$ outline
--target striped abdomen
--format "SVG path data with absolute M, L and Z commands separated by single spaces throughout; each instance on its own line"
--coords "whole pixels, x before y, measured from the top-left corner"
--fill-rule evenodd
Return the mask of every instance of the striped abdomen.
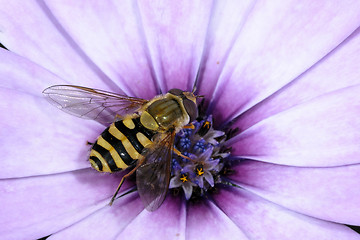
M 136 118 L 134 119 L 127 119 L 118 121 L 113 123 L 98 137 L 91 150 L 89 160 L 93 168 L 101 172 L 113 172 L 125 169 L 134 164 L 139 158 L 144 148 L 152 143 L 151 139 L 154 136 L 155 132 L 144 127 L 140 122 L 140 118 Z

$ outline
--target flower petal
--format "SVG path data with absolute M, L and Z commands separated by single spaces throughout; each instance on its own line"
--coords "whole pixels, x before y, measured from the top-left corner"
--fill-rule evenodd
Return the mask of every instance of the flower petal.
M 178 176 L 173 177 L 170 181 L 169 185 L 169 189 L 174 188 L 176 188 L 182 185 L 182 181 L 180 180 Z
M 182 183 L 182 188 L 184 192 L 186 200 L 189 200 L 192 194 L 193 189 L 193 185 L 190 183 L 184 183 L 183 185 Z
M 230 54 L 232 53 L 234 44 L 241 33 L 242 29 L 253 9 L 256 2 L 255 0 L 245 0 L 241 1 L 225 0 L 220 1 L 214 1 L 210 20 L 206 36 L 201 65 L 199 71 L 197 90 L 208 99 L 211 99 L 217 85 L 220 85 L 224 78 L 219 78 Z
M 80 2 L 68 0 L 66 1 L 47 1 L 46 6 L 66 32 L 93 62 L 98 68 L 102 70 L 107 77 L 120 86 L 123 91 L 128 95 L 150 99 L 159 93 L 150 57 L 149 58 L 148 47 L 145 39 L 137 3 L 133 1 L 90 1 Z
M 23 57 L 17 55 L 12 52 L 0 48 L 0 75 L 1 79 L 0 83 L 0 87 L 14 90 L 25 93 L 31 95 L 41 97 L 43 96 L 42 91 L 46 88 L 52 85 L 59 84 L 66 84 L 67 82 L 36 64 Z
M 244 161 L 233 169 L 237 172 L 230 177 L 232 179 L 245 188 L 263 197 L 297 212 L 303 213 L 307 215 L 326 220 L 341 223 L 353 225 L 360 225 L 360 207 L 359 203 L 360 195 L 359 184 L 360 164 L 339 167 L 323 168 L 307 168 L 291 167 L 253 161 Z
M 236 41 L 226 62 L 222 73 L 219 77 L 219 82 L 212 97 L 209 112 L 213 112 L 214 118 L 219 123 L 227 122 L 275 92 L 304 72 L 327 54 L 345 39 L 359 26 L 360 16 L 359 12 L 360 6 L 360 1 L 339 2 L 319 1 L 314 2 L 309 0 L 300 2 L 294 0 L 285 2 L 281 1 L 258 1 L 249 15 Z M 206 91 L 200 93 L 207 95 Z
M 206 180 L 210 185 L 212 188 L 214 185 L 214 180 L 213 176 L 210 172 L 206 171 L 204 174 L 204 177 Z M 201 185 L 200 187 L 202 187 Z
M 202 176 L 200 177 L 198 177 L 196 181 L 196 184 L 201 188 L 205 187 L 204 186 L 204 180 Z M 186 191 L 184 190 L 186 200 L 187 198 L 188 200 L 191 196 L 191 194 L 188 198 Z M 192 189 L 191 192 L 192 194 Z
M 249 239 L 283 239 L 281 240 L 292 239 L 324 240 L 335 239 L 347 239 L 351 240 L 360 239 L 360 235 L 344 225 L 328 222 L 305 216 L 279 206 L 263 199 L 247 191 L 241 189 L 234 188 L 225 190 L 225 189 L 220 190 L 218 194 L 214 195 L 215 202 L 220 208 L 235 224 L 241 228 Z
M 115 201 L 111 207 L 109 206 L 103 208 L 93 214 L 63 230 L 50 236 L 48 239 L 51 240 L 62 239 L 74 239 L 78 238 L 86 233 L 86 239 L 90 240 L 92 239 L 96 240 L 101 239 L 115 239 L 118 234 L 126 227 L 130 224 L 133 219 L 144 209 L 141 201 L 137 193 L 132 193 L 131 195 L 125 196 Z
M 229 144 L 233 143 L 232 155 L 280 164 L 302 166 L 339 166 L 347 164 L 359 163 L 360 148 L 358 144 L 360 141 L 360 118 L 358 117 L 360 113 L 360 97 L 359 99 L 360 86 L 354 86 L 331 93 L 317 98 L 313 100 L 297 106 L 266 119 L 246 130 L 230 140 Z
M 138 3 L 144 30 L 156 76 L 160 84 L 162 92 L 172 88 L 179 88 L 185 90 L 192 90 L 193 85 L 199 68 L 201 58 L 203 51 L 207 28 L 212 8 L 212 1 L 155 1 L 139 1 Z
M 186 239 L 227 239 L 246 240 L 248 239 L 244 233 L 242 232 L 241 227 L 236 226 L 232 220 L 210 201 L 204 199 L 204 200 L 196 204 L 189 203 L 188 206 L 186 222 Z
M 11 51 L 29 59 L 34 62 L 46 68 L 69 83 L 75 83 L 81 85 L 108 90 L 119 89 L 108 78 L 92 61 L 64 30 L 63 28 L 54 18 L 43 2 L 30 1 L 24 2 L 15 0 L 10 3 L 5 1 L 1 1 L 0 20 L 1 24 L 0 37 L 0 42 L 6 46 Z
M 185 227 L 186 209 L 183 201 L 178 197 L 167 196 L 166 200 L 159 209 L 154 212 L 149 212 L 145 210 L 138 215 L 117 237 L 116 239 L 150 239 L 154 240 L 171 239 L 185 239 Z
M 321 95 L 343 88 L 358 84 L 360 83 L 360 69 L 358 65 L 360 61 L 360 28 L 359 28 L 336 48 L 294 81 L 287 85 L 270 97 L 266 99 L 239 116 L 235 123 L 231 126 L 238 128 L 242 131 L 262 120 L 270 116 Z
M 9 161 L 3 161 L 0 178 L 18 177 L 61 172 L 89 167 L 90 166 L 87 160 L 88 153 L 90 146 L 86 144 L 86 141 L 94 141 L 99 134 L 104 130 L 102 126 L 93 121 L 88 121 L 71 116 L 64 113 L 47 102 L 43 96 L 42 92 L 44 88 L 57 83 L 64 83 L 62 80 L 35 64 L 8 51 L 0 49 L 0 74 L 1 78 L 0 89 L 0 111 L 4 113 L 0 121 L 1 128 L 0 135 L 2 142 L 0 146 L 3 156 Z
M 0 206 L 7 206 L 1 208 L 0 223 L 2 227 L 0 231 L 0 235 L 2 239 L 22 239 L 26 236 L 27 239 L 36 239 L 56 232 L 80 220 L 98 209 L 107 205 L 120 180 L 119 175 L 107 175 L 101 174 L 91 169 L 59 174 L 16 179 L 4 179 L 0 180 Z M 123 190 L 128 188 L 130 184 L 126 181 Z
M 90 147 L 86 141 L 94 141 L 104 128 L 101 125 L 94 122 L 76 118 L 60 111 L 56 108 L 52 106 L 43 98 L 8 89 L 0 88 L 0 107 L 0 111 L 6 113 L 1 117 L 0 124 L 1 128 L 0 135 L 2 142 L 0 149 L 3 157 L 7 161 L 2 161 L 2 170 L 0 174 L 0 178 L 5 178 L 20 177 L 55 173 L 91 167 L 87 160 Z

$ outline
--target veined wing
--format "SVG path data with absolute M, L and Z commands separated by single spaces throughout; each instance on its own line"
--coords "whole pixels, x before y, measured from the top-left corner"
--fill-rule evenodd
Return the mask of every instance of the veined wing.
M 78 86 L 70 85 L 55 85 L 44 90 L 43 93 L 48 100 L 54 105 L 65 112 L 82 118 L 95 120 L 107 126 L 113 122 L 117 115 L 123 116 L 135 113 L 148 101 L 143 99 L 122 95 L 101 90 Z
M 154 211 L 160 207 L 164 200 L 166 196 L 169 186 L 170 176 L 171 172 L 170 167 L 172 155 L 172 148 L 174 143 L 175 133 L 170 131 L 164 138 L 153 144 L 153 146 L 145 150 L 144 157 L 146 162 L 136 170 L 136 177 L 137 187 L 140 197 L 145 207 L 149 211 Z

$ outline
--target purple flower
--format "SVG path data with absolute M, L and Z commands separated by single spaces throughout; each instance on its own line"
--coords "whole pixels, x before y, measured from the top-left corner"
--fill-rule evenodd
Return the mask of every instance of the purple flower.
M 354 1 L 171 1 L 25 1 L 2 1 L 0 13 L 0 41 L 9 51 L 0 49 L 0 96 L 1 122 L 0 239 L 36 239 L 51 234 L 50 239 L 360 239 L 358 234 L 345 225 L 360 225 L 360 113 L 360 1 Z M 231 148 L 231 166 L 213 167 L 207 158 L 203 162 L 207 172 L 228 172 L 220 176 L 228 181 L 229 185 L 218 183 L 214 178 L 215 190 L 196 201 L 186 201 L 182 194 L 176 195 L 169 193 L 163 205 L 155 212 L 145 211 L 136 191 L 117 199 L 111 208 L 107 205 L 123 174 L 102 174 L 91 169 L 87 159 L 89 148 L 87 141 L 92 142 L 105 129 L 102 125 L 65 114 L 52 106 L 42 97 L 42 90 L 54 84 L 71 84 L 91 87 L 148 99 L 171 88 L 191 90 L 196 79 L 197 92 L 205 97 L 205 115 L 213 115 L 214 131 L 239 130 L 231 132 L 232 138 L 224 143 L 227 148 Z M 125 181 L 122 193 L 134 186 L 132 181 Z M 208 174 L 208 179 L 203 179 L 203 185 L 212 185 Z

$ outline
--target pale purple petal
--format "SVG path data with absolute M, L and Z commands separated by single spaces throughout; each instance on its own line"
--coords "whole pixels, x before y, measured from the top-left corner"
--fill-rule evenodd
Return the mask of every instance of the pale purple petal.
M 209 184 L 213 187 L 214 185 L 214 180 L 213 176 L 210 172 L 206 171 L 204 174 L 204 177 Z M 202 187 L 201 185 L 200 187 Z
M 27 59 L 4 49 L 0 48 L 0 81 L 0 87 L 22 92 L 31 95 L 39 97 L 43 97 L 42 91 L 51 85 L 60 84 L 67 84 L 66 80 L 60 78 L 42 67 Z M 14 101 L 7 100 L 11 102 L 16 102 Z
M 182 182 L 179 177 L 173 177 L 170 181 L 169 186 L 170 190 L 171 188 L 175 188 L 178 187 L 182 185 Z
M 2 162 L 3 171 L 1 171 L 0 178 L 6 178 L 46 174 L 61 172 L 90 167 L 87 157 L 90 147 L 87 142 L 94 142 L 97 136 L 103 131 L 103 127 L 99 124 L 93 121 L 86 121 L 66 114 L 51 106 L 43 97 L 42 92 L 44 88 L 57 83 L 64 83 L 62 80 L 35 64 L 8 51 L 0 49 L 0 73 L 1 77 L 0 86 L 0 111 L 3 113 L 0 122 L 1 129 L 0 134 L 3 143 L 0 146 L 3 158 L 8 159 Z
M 240 1 L 228 0 L 223 0 L 221 1 L 213 1 L 211 17 L 209 22 L 205 41 L 205 45 L 199 72 L 198 84 L 197 89 L 201 95 L 205 95 L 206 99 L 211 99 L 216 86 L 225 78 L 218 78 L 221 74 L 229 56 L 233 50 L 233 46 L 240 34 L 244 26 L 248 20 L 249 14 L 251 14 L 256 2 L 255 0 L 244 0 Z
M 325 95 L 295 107 L 266 119 L 256 124 L 229 141 L 233 142 L 232 154 L 236 156 L 281 164 L 301 166 L 339 166 L 347 164 L 359 163 L 360 147 L 359 149 L 360 135 L 360 100 L 359 96 L 360 90 L 360 86 L 354 86 Z
M 241 226 L 236 226 L 234 222 L 221 210 L 211 202 L 207 200 L 203 199 L 200 203 L 195 204 L 191 203 L 188 204 L 186 223 L 186 239 L 192 240 L 199 239 L 226 239 L 247 240 L 246 233 L 247 232 L 243 232 Z
M 204 179 L 201 175 L 201 177 L 198 177 L 197 180 L 197 185 L 201 188 L 205 187 L 204 186 Z M 187 196 L 186 199 L 188 199 Z M 206 174 L 205 172 L 204 174 Z
M 187 182 L 182 184 L 182 188 L 184 192 L 186 200 L 189 200 L 192 194 L 193 189 L 193 185 L 191 183 Z
M 154 240 L 173 239 L 185 239 L 186 210 L 184 202 L 177 197 L 168 196 L 165 201 L 159 209 L 154 212 L 143 211 L 118 235 L 116 239 L 150 239 Z
M 0 148 L 2 155 L 2 170 L 0 174 L 0 178 L 7 178 L 29 176 L 55 173 L 90 167 L 88 160 L 88 155 L 91 147 L 86 141 L 93 142 L 101 132 L 103 127 L 93 121 L 86 121 L 66 114 L 51 106 L 43 97 L 39 97 L 8 89 L 0 88 L 0 108 L 0 112 L 5 112 L 0 119 L 1 130 L 0 135 L 1 140 Z
M 214 94 L 211 88 L 207 90 L 201 86 L 201 93 L 211 100 L 209 112 L 213 113 L 218 124 L 228 121 L 270 95 L 294 79 L 313 65 L 349 36 L 359 25 L 360 17 L 360 1 L 339 2 L 319 1 L 314 2 L 309 0 L 300 2 L 292 0 L 285 3 L 281 1 L 258 1 L 253 8 L 247 18 L 225 64 Z
M 218 165 L 220 161 L 220 159 L 216 159 L 214 160 L 210 160 L 205 162 L 204 168 L 207 170 L 211 170 L 215 169 Z
M 9 179 L 4 179 L 0 180 L 0 203 L 1 207 L 0 222 L 1 226 L 0 235 L 2 239 L 21 239 L 25 237 L 29 239 L 36 239 L 56 232 L 80 220 L 98 209 L 106 206 L 115 190 L 120 180 L 121 175 L 110 175 L 100 174 L 92 169 L 87 170 L 82 170 L 65 173 L 34 177 Z M 129 187 L 129 183 L 125 181 L 123 191 Z
M 206 151 L 202 153 L 196 158 L 196 162 L 199 163 L 204 164 L 202 165 L 206 164 L 207 169 L 211 169 L 209 167 L 211 167 L 209 158 L 210 159 L 213 152 L 214 147 L 210 146 L 212 147 L 209 147 Z M 216 162 L 214 165 L 217 164 Z M 209 165 L 210 165 L 210 166 L 207 166 Z
M 92 61 L 64 30 L 61 26 L 45 6 L 44 2 L 36 1 L 19 1 L 15 0 L 10 2 L 5 1 L 1 1 L 0 20 L 1 24 L 0 29 L 0 42 L 6 46 L 11 51 L 25 57 L 49 70 L 69 83 L 88 86 L 108 90 L 120 90 Z
M 149 1 L 139 1 L 138 3 L 146 40 L 148 44 L 155 73 L 160 85 L 162 92 L 172 88 L 177 88 L 191 90 L 199 68 L 201 57 L 203 52 L 208 23 L 212 12 L 212 1 L 155 1 L 151 0 Z
M 253 161 L 245 161 L 233 169 L 237 172 L 230 177 L 245 188 L 263 197 L 297 212 L 303 213 L 307 215 L 326 220 L 341 223 L 353 225 L 360 225 L 360 207 L 359 203 L 360 195 L 359 183 L 360 169 L 359 164 L 340 167 L 322 168 L 307 168 L 291 167 Z
M 214 195 L 215 202 L 226 215 L 240 228 L 241 228 L 249 239 L 276 239 L 287 240 L 300 239 L 313 240 L 346 239 L 351 240 L 360 239 L 360 235 L 349 228 L 340 224 L 324 221 L 306 216 L 281 207 L 247 191 L 234 188 L 230 190 L 220 190 L 218 194 Z
M 52 240 L 61 239 L 59 240 L 68 239 L 79 239 L 80 236 L 87 236 L 85 237 L 87 240 L 110 239 L 115 239 L 117 235 L 133 221 L 144 208 L 139 197 L 137 193 L 132 193 L 131 195 L 123 197 L 115 201 L 111 207 L 107 206 L 101 209 L 78 222 L 63 230 L 50 236 L 48 239 Z
M 205 141 L 214 145 L 217 145 L 218 143 L 219 142 L 214 139 L 216 138 L 224 135 L 224 132 L 223 131 L 211 130 L 213 131 L 209 131 L 203 138 Z
M 359 65 L 360 59 L 360 30 L 359 28 L 335 49 L 295 80 L 272 96 L 268 98 L 248 111 L 239 116 L 239 119 L 232 125 L 235 129 L 237 127 L 242 131 L 265 118 L 321 95 L 333 91 L 360 83 L 360 69 Z
M 84 52 L 104 73 L 104 74 L 116 84 L 128 95 L 140 97 L 148 99 L 153 97 L 159 93 L 154 73 L 144 32 L 138 7 L 136 1 L 87 1 L 83 2 L 77 1 L 46 1 L 46 6 L 67 33 L 81 48 Z

